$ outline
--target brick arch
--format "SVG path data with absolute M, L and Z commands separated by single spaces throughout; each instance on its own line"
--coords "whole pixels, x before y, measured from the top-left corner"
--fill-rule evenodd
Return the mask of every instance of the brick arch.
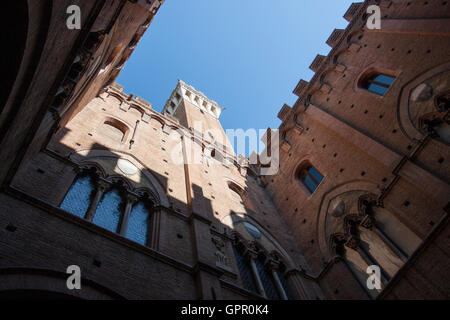
M 107 97 L 111 96 L 115 98 L 120 102 L 120 106 L 125 101 L 123 97 L 121 95 L 114 92 L 108 91 L 108 94 L 106 98 L 109 98 Z
M 320 256 L 323 261 L 328 261 L 334 256 L 328 245 L 329 241 L 326 230 L 326 223 L 329 212 L 329 205 L 332 200 L 339 196 L 352 191 L 360 191 L 366 194 L 378 195 L 380 191 L 375 183 L 362 180 L 352 180 L 334 187 L 325 192 L 321 200 L 319 210 L 316 221 L 316 237 L 319 247 Z
M 78 167 L 80 171 L 83 170 L 89 170 L 94 169 L 96 174 L 100 177 L 102 178 L 106 178 L 107 175 L 105 171 L 102 166 L 101 167 L 98 163 L 90 161 L 83 161 Z
M 146 166 L 137 159 L 132 154 L 121 151 L 110 149 L 84 149 L 73 152 L 69 155 L 69 159 L 75 163 L 75 164 L 79 164 L 85 162 L 94 162 L 95 158 L 106 157 L 119 158 L 127 160 L 133 163 L 143 175 L 147 180 L 151 187 L 152 187 L 156 205 L 161 205 L 166 207 L 170 207 L 169 202 L 167 195 L 165 191 L 166 189 L 163 182 L 158 179 L 155 175 L 148 170 Z M 132 191 L 135 187 L 130 187 Z
M 141 114 L 141 117 L 143 117 L 145 113 L 145 110 L 141 107 L 135 104 L 131 104 L 128 109 L 131 110 L 129 109 L 133 109 L 137 111 Z
M 117 174 L 115 175 L 111 175 L 107 177 L 106 178 L 105 180 L 109 182 L 113 185 L 115 184 L 119 184 L 120 185 L 126 189 L 126 191 L 132 192 L 134 190 L 133 185 L 129 182 L 130 181 L 122 176 L 122 175 Z
M 260 223 L 254 218 L 248 216 L 242 217 L 234 213 L 232 213 L 220 219 L 224 225 L 228 225 L 223 221 L 230 218 L 232 225 L 237 224 L 247 222 L 254 225 L 259 229 L 261 233 L 272 245 L 275 249 L 279 256 L 283 257 L 283 261 L 285 265 L 288 269 L 293 269 L 297 268 L 295 263 L 288 253 L 280 244 L 272 234 Z M 233 231 L 232 234 L 239 235 L 239 239 L 244 240 L 243 243 L 247 246 L 251 245 L 252 242 L 255 242 L 259 248 L 263 249 L 263 250 L 267 255 L 274 251 L 263 247 L 260 243 L 253 240 L 248 240 L 237 231 Z
M 362 35 L 364 34 L 364 30 L 362 29 L 358 29 L 348 34 L 346 38 L 346 42 L 347 44 L 356 43 L 351 41 L 353 41 L 355 36 L 358 35 Z
M 38 4 L 30 6 L 30 0 L 19 0 L 17 1 L 4 1 L 2 9 L 1 26 L 3 31 L 5 32 L 3 52 L 3 56 L 8 56 L 8 59 L 3 59 L 5 65 L 2 64 L 2 89 L 0 93 L 0 113 L 2 117 L 2 131 L 0 131 L 0 135 L 2 138 L 12 123 L 11 119 L 16 117 L 31 85 L 41 61 L 45 51 L 45 46 L 52 20 L 52 15 L 47 13 L 52 12 L 54 4 L 52 0 L 41 0 Z M 9 30 L 15 30 L 11 33 Z
M 160 123 L 163 128 L 166 124 L 166 121 L 161 117 L 155 114 L 152 114 L 150 118 L 151 118 L 150 120 L 154 119 Z
M 67 289 L 66 282 L 69 275 L 66 272 L 49 269 L 45 269 L 21 267 L 14 268 L 4 268 L 0 269 L 0 292 L 6 293 L 13 290 L 30 291 L 36 291 L 47 292 L 56 295 L 67 296 L 80 299 L 93 300 L 121 300 L 126 299 L 122 295 L 107 287 L 84 276 L 83 270 L 81 270 L 81 278 L 82 290 L 71 290 Z
M 133 192 L 139 196 L 142 197 L 150 199 L 153 203 L 154 204 L 158 202 L 158 198 L 154 191 L 148 188 L 144 187 L 134 188 Z
M 291 185 L 297 183 L 297 173 L 302 167 L 308 163 L 312 165 L 317 167 L 316 160 L 315 162 L 315 157 L 311 154 L 307 154 L 298 161 L 296 163 L 290 170 L 289 177 Z M 325 173 L 321 171 L 318 169 L 324 177 L 325 178 L 326 177 Z
M 29 22 L 29 10 L 27 0 L 21 0 L 19 1 L 12 1 L 4 3 L 3 14 L 1 23 L 3 31 L 10 30 L 14 30 L 14 32 L 5 32 L 6 39 L 4 39 L 3 55 L 9 58 L 3 60 L 4 66 L 2 63 L 2 89 L 0 93 L 0 114 L 1 114 L 10 94 L 21 68 L 21 63 L 26 50 L 26 41 L 28 36 Z
M 340 62 L 339 59 L 340 57 L 350 53 L 347 48 L 345 48 L 338 51 L 334 54 L 332 59 L 331 61 L 334 66 Z
M 319 80 L 320 84 L 326 84 L 330 86 L 331 88 L 331 83 L 327 81 L 327 76 L 328 74 L 336 72 L 334 66 L 333 66 L 324 70 L 320 75 Z

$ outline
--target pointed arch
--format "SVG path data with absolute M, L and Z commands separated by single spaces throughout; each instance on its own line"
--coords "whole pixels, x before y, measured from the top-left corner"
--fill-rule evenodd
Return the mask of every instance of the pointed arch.
M 160 205 L 168 208 L 170 205 L 166 192 L 165 184 L 159 179 L 157 175 L 150 170 L 142 163 L 131 154 L 111 149 L 106 150 L 104 149 L 84 149 L 73 152 L 69 155 L 69 159 L 75 163 L 78 164 L 84 161 L 98 163 L 101 158 L 112 158 L 117 163 L 117 159 L 124 159 L 130 161 L 139 171 L 142 177 L 145 177 L 147 183 L 152 192 L 155 201 L 155 205 Z M 105 170 L 105 175 L 115 175 Z M 133 183 L 132 185 L 132 190 L 135 188 Z

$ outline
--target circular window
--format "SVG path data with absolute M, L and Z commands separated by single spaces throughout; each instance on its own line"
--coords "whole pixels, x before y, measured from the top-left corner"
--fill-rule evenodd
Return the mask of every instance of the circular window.
M 258 228 L 251 224 L 246 222 L 244 222 L 244 225 L 246 229 L 250 234 L 253 238 L 258 239 L 260 239 L 261 238 L 261 234 Z
M 128 176 L 134 175 L 138 170 L 138 168 L 133 164 L 129 161 L 125 159 L 119 159 L 117 162 L 117 166 L 120 171 L 124 174 Z

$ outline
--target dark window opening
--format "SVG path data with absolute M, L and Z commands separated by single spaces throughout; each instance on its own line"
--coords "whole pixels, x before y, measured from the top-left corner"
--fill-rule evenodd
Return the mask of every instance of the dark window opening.
M 366 77 L 361 81 L 360 86 L 365 89 L 371 92 L 382 96 L 385 95 L 388 90 L 395 80 L 396 78 L 395 77 L 384 74 L 378 73 L 372 73 Z
M 301 168 L 298 172 L 298 178 L 301 182 L 308 190 L 312 194 L 317 188 L 323 179 L 323 175 L 313 166 L 309 164 Z

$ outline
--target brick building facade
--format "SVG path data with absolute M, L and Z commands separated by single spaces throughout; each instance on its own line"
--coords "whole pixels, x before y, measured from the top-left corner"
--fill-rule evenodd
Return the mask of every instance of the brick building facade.
M 0 297 L 22 297 L 35 294 L 50 297 L 124 299 L 445 299 L 449 297 L 448 219 L 450 188 L 448 112 L 450 95 L 449 4 L 445 1 L 430 0 L 425 3 L 402 1 L 369 1 L 353 4 L 344 17 L 350 22 L 346 30 L 334 30 L 327 42 L 333 48 L 327 57 L 318 55 L 310 67 L 316 73 L 309 82 L 301 80 L 293 92 L 300 97 L 292 108 L 285 104 L 280 112 L 280 167 L 276 175 L 261 175 L 261 166 L 235 154 L 219 121 L 222 107 L 201 92 L 179 80 L 161 113 L 153 110 L 150 103 L 129 93 L 114 81 L 163 1 L 77 1 L 86 16 L 81 31 L 64 29 L 68 1 L 23 1 L 11 5 L 23 20 L 8 21 L 20 31 L 7 55 L 18 58 L 7 65 L 0 121 L 1 128 L 0 259 Z M 381 30 L 366 29 L 367 5 L 378 3 L 383 17 Z M 82 273 L 82 290 L 66 289 L 66 267 L 78 264 Z M 368 289 L 366 268 L 372 264 L 381 267 L 381 289 Z

